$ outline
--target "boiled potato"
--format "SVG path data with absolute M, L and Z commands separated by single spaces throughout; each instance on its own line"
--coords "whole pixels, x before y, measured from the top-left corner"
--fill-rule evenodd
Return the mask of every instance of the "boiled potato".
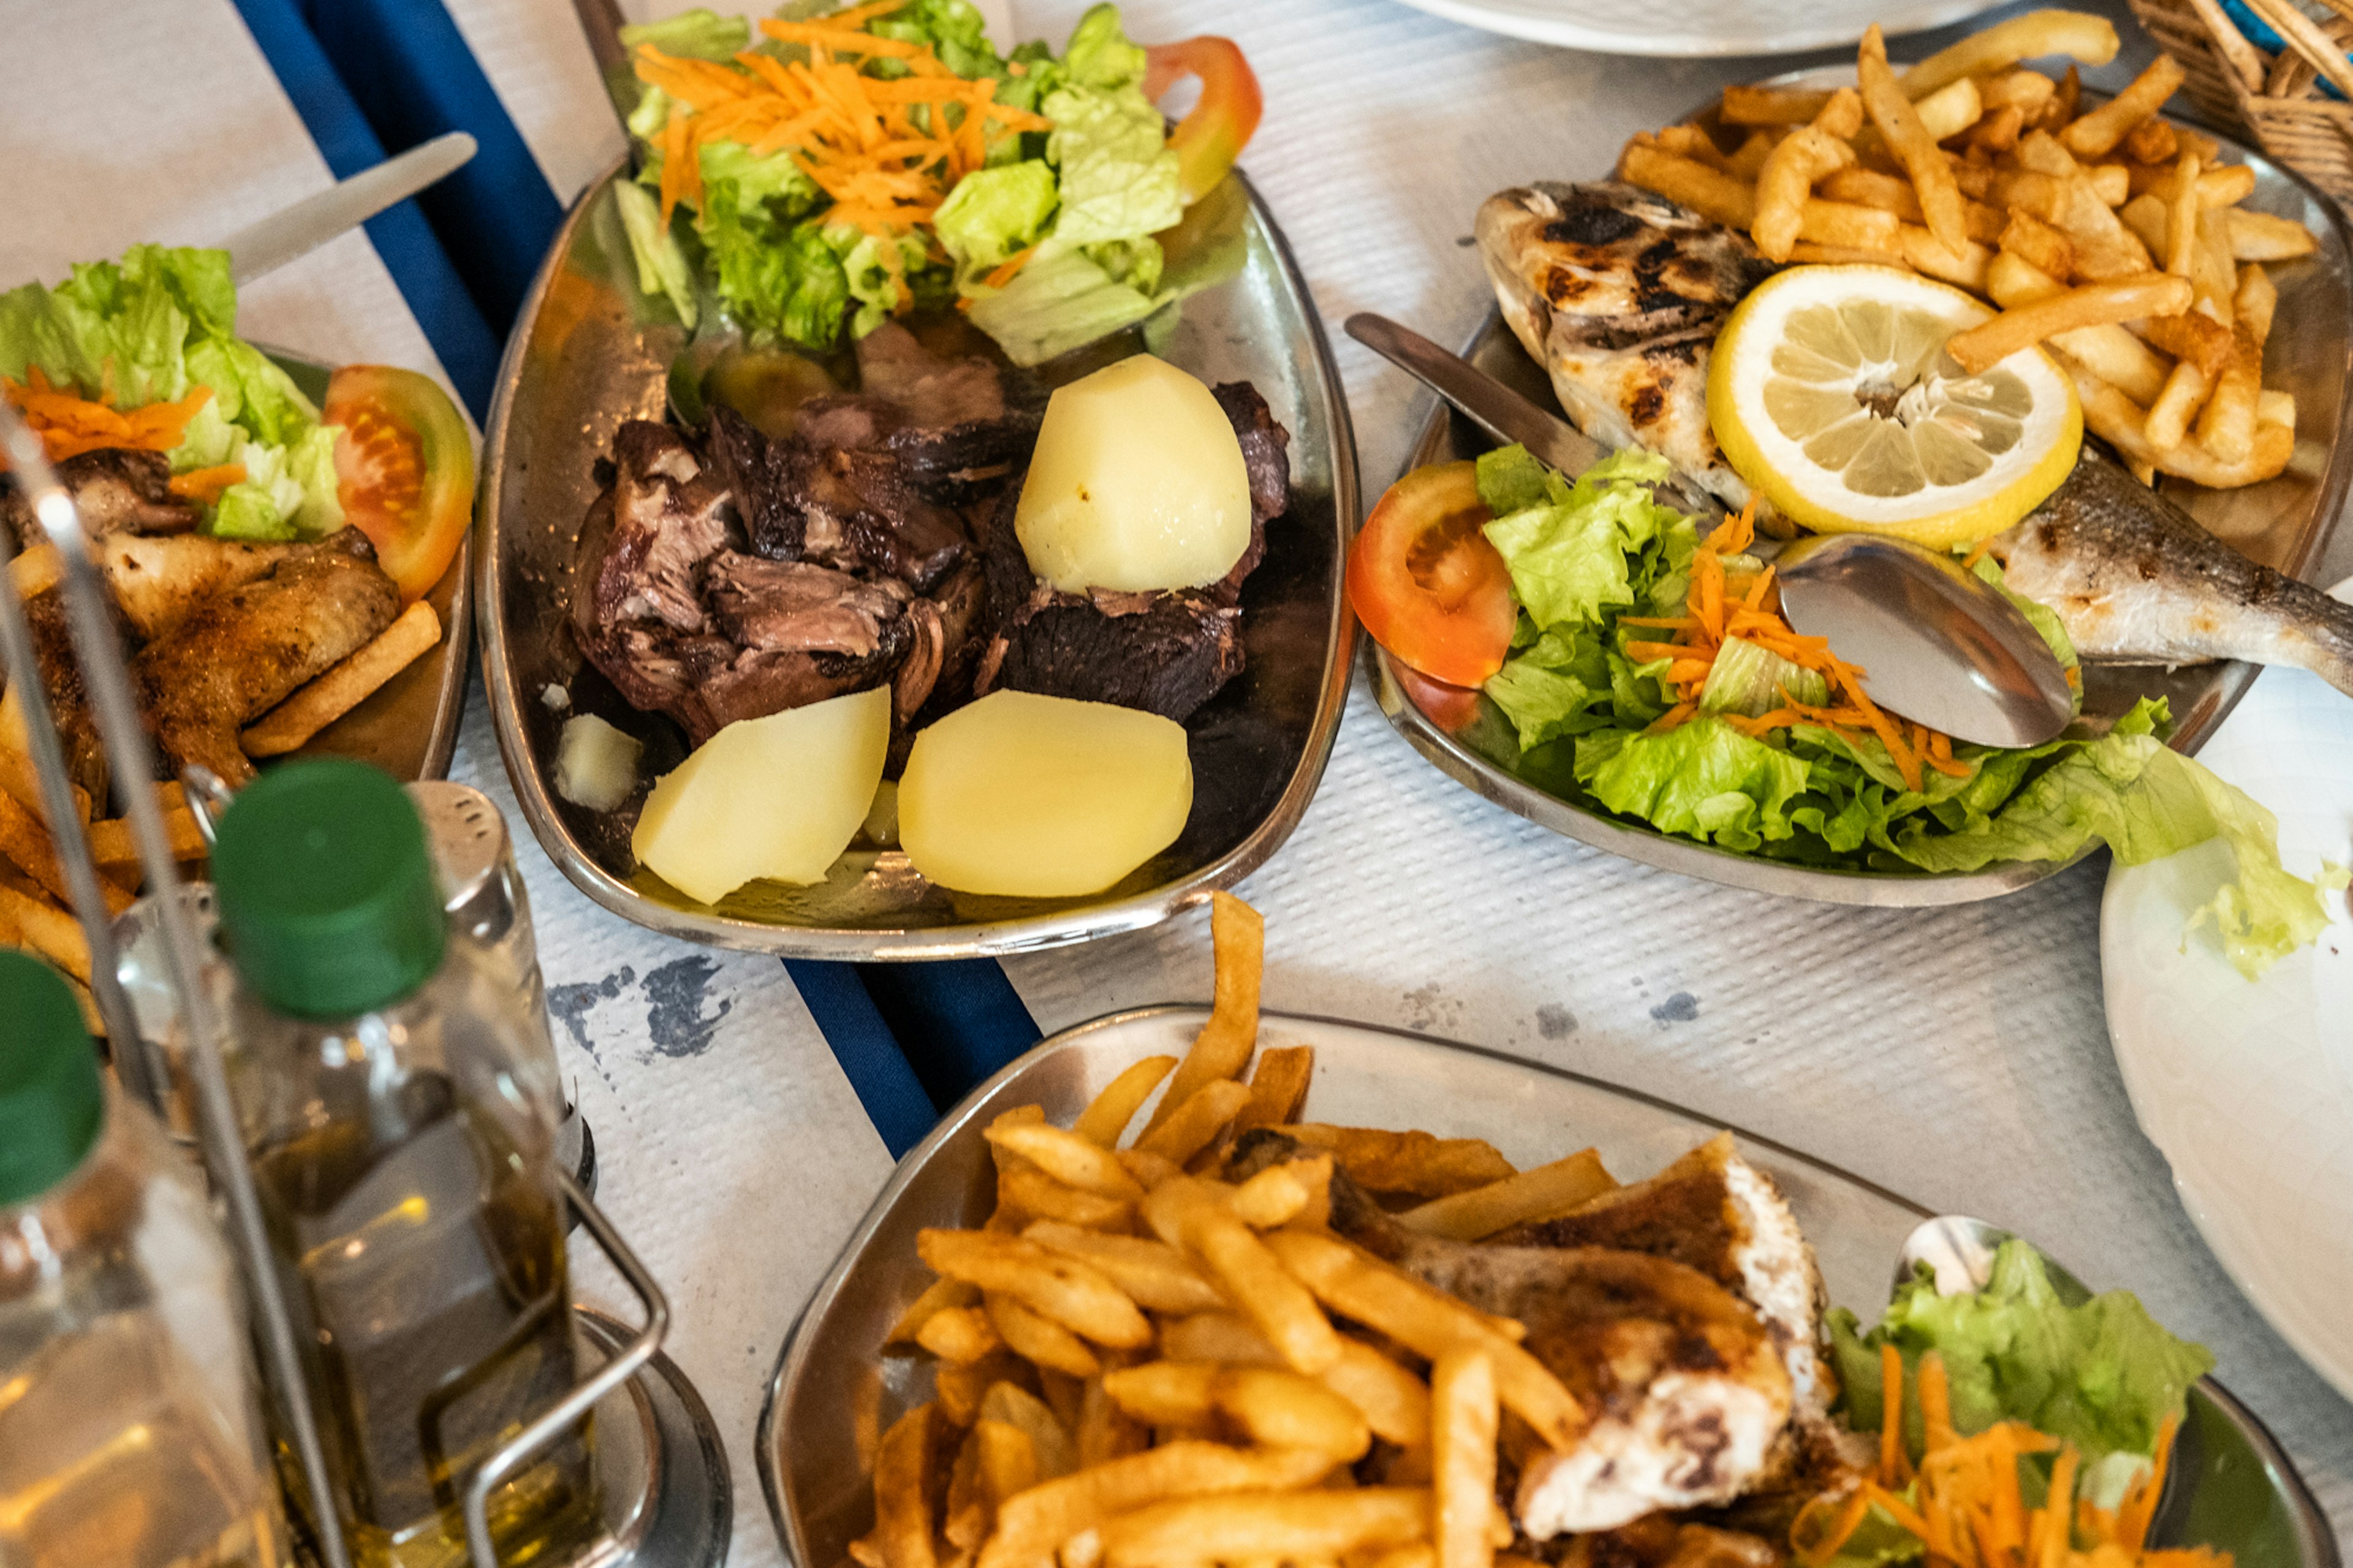
M 622 805 L 637 786 L 642 743 L 596 714 L 580 714 L 567 721 L 561 732 L 554 778 L 555 791 L 565 799 L 591 810 L 609 811 Z
M 1185 730 L 1166 718 L 1130 708 L 1001 689 L 944 717 L 917 736 L 898 789 L 899 841 L 916 869 L 935 884 L 970 893 L 1038 897 L 1079 896 L 1109 888 L 1176 840 L 1190 814 L 1192 780 Z
M 1196 377 L 1154 356 L 1140 353 L 1060 388 L 1051 395 L 1018 506 L 1015 530 L 1032 571 L 1058 590 L 1076 593 L 1092 587 L 1126 591 L 1170 590 L 1209 584 L 1226 575 L 1249 545 L 1251 520 L 1247 470 L 1234 430 L 1208 388 Z
M 807 885 L 822 879 L 865 818 L 881 779 L 890 733 L 891 693 L 880 688 L 727 725 L 654 785 L 632 837 L 637 858 L 691 898 L 711 904 L 754 878 Z

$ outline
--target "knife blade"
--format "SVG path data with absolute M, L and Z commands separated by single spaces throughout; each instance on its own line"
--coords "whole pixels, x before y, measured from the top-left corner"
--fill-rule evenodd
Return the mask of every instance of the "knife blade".
M 1519 444 L 1560 473 L 1573 478 L 1608 456 L 1606 449 L 1577 429 L 1439 344 L 1393 321 L 1375 313 L 1360 312 L 1348 317 L 1344 325 L 1348 334 L 1419 380 L 1500 441 Z
M 230 253 L 232 279 L 241 285 L 293 260 L 429 186 L 468 163 L 477 153 L 476 139 L 464 132 L 450 132 L 420 144 L 264 218 L 227 237 L 218 246 Z

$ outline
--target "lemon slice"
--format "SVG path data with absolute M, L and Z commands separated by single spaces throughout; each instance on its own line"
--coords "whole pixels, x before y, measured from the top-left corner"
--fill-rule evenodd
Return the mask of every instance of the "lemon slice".
M 1708 405 L 1714 433 L 1736 473 L 1792 521 L 1819 531 L 1871 531 L 1944 548 L 1966 545 L 2010 527 L 2058 487 L 2077 461 L 2083 418 L 2072 380 L 2040 348 L 2021 351 L 1978 375 L 1967 375 L 1943 350 L 1951 334 L 1988 319 L 1990 308 L 1958 289 L 1886 267 L 1841 265 L 1792 267 L 1771 277 L 1736 309 L 1715 343 L 1709 373 Z

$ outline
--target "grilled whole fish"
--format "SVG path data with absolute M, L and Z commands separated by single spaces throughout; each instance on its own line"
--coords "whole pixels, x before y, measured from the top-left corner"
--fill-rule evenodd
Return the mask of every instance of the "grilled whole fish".
M 2252 560 L 2206 531 L 2168 499 L 2138 484 L 2121 467 L 2088 447 L 2069 478 L 2037 511 L 1993 541 L 1989 548 L 2011 589 L 2057 612 L 2081 653 L 2103 658 L 2176 664 L 2226 658 L 2303 668 L 2353 694 L 2353 607 Z
M 1666 457 L 1691 483 L 1736 508 L 1749 493 L 1724 459 L 1708 427 L 1705 386 L 1712 342 L 1734 306 L 1773 269 L 1743 237 L 1659 196 L 1619 182 L 1542 183 L 1499 192 L 1480 208 L 1475 233 L 1504 316 L 1526 351 L 1545 367 L 1565 413 L 1604 446 L 1639 445 Z M 2168 498 L 2143 486 L 2088 443 L 2073 471 L 2043 505 L 1990 545 L 2013 590 L 2052 608 L 2084 656 L 2121 662 L 2187 663 L 2226 658 L 2302 667 L 2353 694 L 2353 609 L 2246 557 L 2208 532 Z

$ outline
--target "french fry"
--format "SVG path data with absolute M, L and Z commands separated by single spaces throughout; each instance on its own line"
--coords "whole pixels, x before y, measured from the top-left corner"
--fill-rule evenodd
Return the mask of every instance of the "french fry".
M 1377 1260 L 1328 1235 L 1287 1230 L 1270 1234 L 1267 1242 L 1286 1268 L 1333 1310 L 1373 1329 L 1421 1355 L 1433 1359 L 1463 1347 L 1483 1349 L 1493 1365 L 1500 1399 L 1555 1447 L 1568 1447 L 1583 1427 L 1583 1409 L 1555 1375 L 1482 1315 L 1461 1301 Z
M 1495 1549 L 1488 1532 L 1495 1510 L 1499 1411 L 1493 1365 L 1484 1350 L 1469 1348 L 1447 1352 L 1433 1362 L 1430 1382 L 1430 1421 L 1433 1453 L 1433 1532 L 1439 1568 L 1493 1568 Z
M 1313 1075 L 1314 1058 L 1314 1047 L 1261 1047 L 1250 1081 L 1250 1099 L 1235 1119 L 1231 1129 L 1237 1135 L 1254 1127 L 1282 1125 L 1295 1119 L 1303 1105 Z
M 1328 1182 L 1332 1158 L 1327 1154 L 1315 1160 L 1268 1166 L 1229 1191 L 1227 1202 L 1236 1215 L 1253 1229 L 1265 1230 L 1286 1224 L 1304 1211 L 1310 1197 L 1310 1186 L 1302 1178 L 1301 1168 L 1320 1164 L 1324 1181 Z
M 986 1494 L 979 1468 L 980 1440 L 976 1432 L 966 1431 L 951 1469 L 944 1500 L 941 1533 L 949 1545 L 965 1553 L 977 1549 L 993 1522 L 993 1503 Z
M 1893 213 L 1839 202 L 1810 198 L 1800 208 L 1799 237 L 1813 244 L 1896 253 L 1900 223 Z
M 931 1501 L 940 1431 L 937 1405 L 927 1403 L 907 1412 L 885 1432 L 876 1451 L 873 1474 L 876 1521 L 871 1540 L 885 1568 L 937 1568 Z
M 2179 358 L 2195 363 L 2210 380 L 2220 377 L 2236 349 L 2232 331 L 2210 317 L 2195 311 L 2169 316 L 2154 316 L 2136 323 L 2137 333 L 2156 347 Z
M 1029 1441 L 1041 1479 L 1050 1480 L 1072 1473 L 1079 1466 L 1073 1436 L 1042 1399 L 1009 1381 L 998 1381 L 988 1387 L 976 1408 L 974 1420 L 1002 1423 L 1022 1432 Z
M 1150 1447 L 1154 1434 L 1123 1410 L 1106 1394 L 1103 1377 L 1087 1380 L 1080 1397 L 1076 1433 L 1077 1455 L 1081 1467 L 1098 1465 Z
M 2165 269 L 2177 276 L 2191 277 L 2194 270 L 2199 233 L 2200 191 L 2202 165 L 2196 154 L 2185 153 L 2177 160 L 2172 192 L 2165 198 L 2166 216 Z M 2295 226 L 2309 240 L 2309 233 Z
M 2139 76 L 2105 103 L 2082 114 L 2060 133 L 2068 149 L 2082 158 L 2098 159 L 2111 152 L 2140 125 L 2157 113 L 2186 79 L 2186 70 L 2168 55 L 2161 52 Z
M 1014 1379 L 1035 1384 L 1038 1375 L 1035 1370 L 1008 1351 L 999 1350 L 972 1364 L 938 1363 L 934 1366 L 934 1394 L 946 1418 L 959 1426 L 967 1426 L 976 1419 L 984 1398 L 995 1386 L 1014 1386 Z
M 118 878 L 139 875 L 140 860 L 132 827 L 128 818 L 110 818 L 89 823 L 87 830 L 94 860 L 102 873 Z M 206 858 L 209 847 L 191 812 L 184 803 L 163 813 L 168 849 L 175 862 Z
M 2241 461 L 2252 455 L 2258 425 L 2263 357 L 2276 303 L 2276 290 L 2260 264 L 2242 267 L 2234 305 L 2236 319 L 2233 333 L 2235 352 L 2200 416 L 2197 432 L 2200 444 L 2221 461 Z
M 1510 1163 L 1491 1144 L 1477 1139 L 1441 1139 L 1420 1130 L 1403 1131 L 1302 1123 L 1285 1129 L 1299 1141 L 1333 1152 L 1341 1169 L 1367 1192 L 1435 1198 L 1484 1185 L 1515 1173 Z
M 1072 1132 L 1105 1149 L 1114 1148 L 1134 1114 L 1164 1078 L 1179 1064 L 1175 1057 L 1155 1056 L 1136 1062 L 1122 1071 L 1090 1103 L 1072 1124 Z
M 2010 212 L 2024 210 L 2050 223 L 2060 224 L 2068 217 L 2072 207 L 2071 180 L 2028 169 L 1998 169 L 1991 174 L 1987 200 Z
M 2147 316 L 2177 314 L 2188 308 L 2192 295 L 2187 280 L 2155 273 L 2145 279 L 2084 285 L 2000 313 L 1987 321 L 1952 336 L 1946 350 L 1967 372 L 1977 374 L 2014 353 L 2041 342 L 2056 332 L 2106 322 L 2117 322 Z
M 2075 116 L 2080 106 L 2081 80 L 2079 68 L 2071 64 L 2060 80 L 2059 86 L 2038 121 L 2038 128 L 2054 132 L 2063 129 Z
M 1960 134 L 1978 121 L 1984 110 L 1975 79 L 1964 77 L 1915 100 L 1913 107 L 1924 129 L 1933 140 L 1940 142 Z
M 1212 1442 L 1177 1441 L 1088 1468 L 1033 1488 L 1008 1500 L 999 1508 L 997 1530 L 981 1549 L 975 1568 L 1051 1568 L 1058 1546 L 1086 1531 L 1102 1528 L 1107 1521 L 1166 1499 L 1306 1487 L 1322 1479 L 1334 1468 L 1330 1456 L 1309 1450 L 1278 1449 L 1242 1450 Z
M 2153 115 L 2143 121 L 2127 135 L 2122 144 L 2126 155 L 2136 163 L 2153 165 L 2172 162 L 2179 154 L 2180 142 L 2172 125 L 2163 119 Z
M 25 944 L 86 986 L 91 976 L 91 962 L 88 944 L 78 921 L 63 910 L 13 887 L 0 885 L 0 917 L 14 922 Z
M 2296 422 L 2295 400 L 2293 395 L 2283 390 L 2265 388 L 2258 395 L 2257 413 L 2258 425 L 2281 426 L 2293 432 Z
M 1321 1383 L 1284 1367 L 1165 1361 L 1104 1373 L 1104 1392 L 1133 1417 L 1157 1426 L 1186 1426 L 1222 1416 L 1257 1444 L 1317 1449 L 1349 1463 L 1368 1450 L 1372 1434 L 1356 1408 Z
M 990 1144 L 1022 1155 L 1056 1180 L 1085 1192 L 1130 1203 L 1141 1201 L 1145 1190 L 1119 1163 L 1108 1149 L 1078 1133 L 1043 1123 L 998 1123 L 987 1128 L 985 1134 Z
M 1949 164 L 1889 66 L 1883 38 L 1875 24 L 1865 35 L 1859 52 L 1858 71 L 1862 99 L 1873 122 L 1915 184 L 1928 230 L 1949 250 L 1958 254 L 1968 242 L 1962 198 Z
M 2011 209 L 1998 242 L 1999 249 L 2017 256 L 2055 279 L 2070 276 L 2075 258 L 2073 241 L 2062 231 L 2024 209 Z
M 1324 1385 L 1355 1405 L 1374 1434 L 1400 1447 L 1413 1447 L 1429 1441 L 1430 1393 L 1421 1380 L 1371 1346 L 1342 1335 L 1340 1357 L 1317 1376 Z M 1231 1312 L 1207 1312 L 1163 1325 L 1161 1352 L 1169 1361 L 1282 1365 L 1282 1358 L 1249 1321 Z
M 1769 153 L 1759 173 L 1751 232 L 1759 250 L 1770 260 L 1787 261 L 1797 240 L 1812 187 L 1821 178 L 1853 163 L 1855 154 L 1847 142 L 1812 124 L 1799 127 Z
M 2251 165 L 2240 164 L 2215 166 L 2208 159 L 2206 170 L 2200 177 L 2199 188 L 2201 205 L 2208 209 L 2234 207 L 2253 193 L 2256 174 Z
M 0 787 L 38 821 L 47 826 L 47 818 L 37 773 L 28 754 L 16 746 L 0 745 Z M 89 793 L 78 784 L 72 788 L 79 822 L 85 825 L 90 823 L 91 806 Z M 136 864 L 135 854 L 131 862 Z
M 1479 1241 L 1520 1223 L 1559 1214 L 1618 1184 L 1606 1170 L 1596 1150 L 1590 1148 L 1489 1184 L 1440 1198 L 1397 1215 L 1399 1223 L 1413 1230 L 1461 1241 Z
M 240 734 L 240 746 L 249 757 L 279 756 L 298 749 L 329 725 L 343 716 L 440 641 L 441 625 L 430 603 L 418 599 L 371 641 L 289 696 Z
M 2031 114 L 2038 113 L 2057 90 L 2057 80 L 2042 72 L 2021 68 L 1981 76 L 1979 89 L 1981 100 L 1989 115 L 2003 108 L 2017 107 Z
M 1152 1342 L 1152 1329 L 1132 1300 L 1095 1268 L 1020 1237 L 984 1232 L 928 1228 L 918 1233 L 918 1251 L 923 1261 L 938 1273 L 971 1282 L 986 1292 L 997 1292 L 1027 1305 L 1051 1321 L 1098 1344 L 1135 1349 Z
M 1091 1228 L 1114 1228 L 1124 1226 L 1133 1215 L 1133 1204 L 1070 1186 L 1032 1165 L 1018 1163 L 998 1173 L 997 1190 L 1000 1213 L 1017 1219 L 1050 1219 Z
M 1753 183 L 1772 148 L 1778 144 L 1777 138 L 1767 131 L 1753 130 L 1738 148 L 1725 160 L 1725 172 L 1736 179 Z
M 917 1342 L 923 1325 L 934 1315 L 941 1311 L 976 1304 L 979 1299 L 979 1288 L 963 1280 L 943 1278 L 934 1280 L 902 1313 L 886 1335 L 885 1345 Z
M 1622 151 L 1618 172 L 1621 179 L 1693 209 L 1701 216 L 1731 227 L 1746 230 L 1755 216 L 1755 187 L 1709 165 L 1670 153 L 1638 137 Z
M 2237 266 L 2229 238 L 2227 221 L 2220 211 L 2203 208 L 2200 213 L 2198 244 L 2192 258 L 2190 278 L 2199 305 L 2218 321 L 2227 324 L 2232 321 L 2238 283 Z
M 1212 1184 L 1177 1177 L 1152 1190 L 1143 1212 L 1157 1236 L 1198 1261 L 1229 1300 L 1240 1308 L 1293 1369 L 1314 1376 L 1341 1357 L 1341 1342 L 1310 1290 L 1287 1272 L 1267 1243 L 1235 1216 Z
M 2225 221 L 2234 259 L 2257 262 L 2290 259 L 2311 254 L 2316 246 L 2316 237 L 2303 224 L 2287 218 L 2232 206 L 2226 211 Z
M 2175 363 L 2157 402 L 2150 406 L 2144 429 L 2149 446 L 2161 453 L 2169 451 L 2180 445 L 2187 436 L 2189 425 L 2215 384 L 2195 363 L 2185 360 Z
M 1042 1315 L 1012 1296 L 996 1291 L 984 1291 L 983 1306 L 991 1327 L 1007 1348 L 1040 1367 L 1082 1378 L 1097 1375 L 1103 1368 L 1100 1360 L 1081 1338 L 1062 1324 Z
M 1864 121 L 1863 109 L 1858 93 L 1852 89 L 1841 87 L 1832 91 L 1825 105 L 1811 121 L 1812 127 L 1841 141 L 1852 141 L 1862 130 Z
M 2122 388 L 2138 403 L 2152 403 L 2160 395 L 2171 365 L 2126 328 L 2110 323 L 2054 333 L 2049 342 L 2107 381 Z
M 1109 1279 L 1140 1306 L 1155 1311 L 1198 1314 L 1224 1308 L 1225 1299 L 1175 1247 L 1159 1241 L 1135 1237 L 1110 1235 L 1062 1223 L 1040 1220 L 1023 1230 L 1023 1237 L 1090 1265 Z
M 990 1322 L 987 1312 L 979 1307 L 958 1307 L 933 1313 L 914 1334 L 915 1342 L 943 1361 L 966 1365 L 979 1361 L 1005 1342 Z
M 0 855 L 29 875 L 43 889 L 61 904 L 69 904 L 71 896 L 55 843 L 38 820 L 5 791 L 0 791 Z M 109 916 L 118 915 L 134 900 L 134 895 L 101 872 L 98 879 L 100 896 Z
M 1970 144 L 1998 153 L 2006 152 L 2014 147 L 2025 128 L 2028 110 L 2017 105 L 2010 105 L 1986 113 L 1968 132 Z
M 1137 1142 L 1138 1151 L 1161 1156 L 1181 1165 L 1208 1146 L 1250 1101 L 1250 1088 L 1229 1078 L 1205 1083 L 1185 1101 L 1175 1108 Z
M 2168 452 L 2158 452 L 2148 444 L 2146 434 L 2147 410 L 2081 367 L 2071 365 L 2087 427 L 2116 447 L 2123 458 L 2213 489 L 2235 488 L 2263 481 L 2284 470 L 2293 457 L 2295 442 L 2292 427 L 2259 421 L 2252 450 L 2245 459 L 2232 464 L 2215 458 L 2195 441 L 2185 441 Z
M 1146 1135 L 1157 1129 L 1208 1082 L 1237 1079 L 1249 1060 L 1256 1042 L 1263 958 L 1263 918 L 1243 900 L 1222 891 L 1213 894 L 1211 927 L 1214 959 L 1214 997 L 1210 1016 L 1174 1074 L 1160 1102 L 1146 1125 Z
M 1139 1149 L 1115 1150 L 1115 1155 L 1124 1169 L 1149 1191 L 1168 1180 L 1183 1174 L 1183 1167 L 1166 1157 Z
M 1972 240 L 1965 240 L 1958 253 L 1941 245 L 1926 228 L 1905 224 L 1900 231 L 1905 261 L 1917 271 L 1981 293 L 1985 289 L 1987 271 L 1994 252 Z
M 1720 169 L 1727 168 L 1725 156 L 1704 130 L 1693 125 L 1682 124 L 1663 127 L 1654 133 L 1659 144 L 1669 151 Z
M 1736 85 L 1728 85 L 1724 89 L 1720 117 L 1726 125 L 1764 127 L 1792 126 L 1810 123 L 1833 97 L 1829 91 Z
M 1424 1538 L 1430 1532 L 1431 1497 L 1427 1488 L 1365 1488 L 1350 1490 L 1322 1489 L 1284 1493 L 1232 1493 L 1181 1499 L 1153 1504 L 1108 1521 L 1103 1527 L 1104 1568 L 1200 1568 L 1208 1563 L 1248 1562 L 1304 1563 L 1340 1557 L 1364 1549 L 1404 1544 Z
M 2241 268 L 2238 287 L 2234 300 L 2234 312 L 2238 324 L 2248 330 L 2258 351 L 2268 342 L 2277 304 L 2277 290 L 2262 265 L 2250 265 Z
M 1793 248 L 1791 258 L 1794 262 L 1835 265 L 1877 265 L 1909 270 L 1908 264 L 1900 254 L 1871 249 L 1817 245 L 1801 240 Z
M 20 599 L 30 599 L 53 588 L 63 575 L 61 559 L 54 544 L 43 542 L 16 553 L 9 561 L 9 569 Z
M 2003 72 L 2024 60 L 2060 54 L 2088 65 L 2105 65 L 2114 58 L 2121 44 L 2114 26 L 2104 18 L 2088 13 L 2060 10 L 2040 10 L 2008 19 L 1961 39 L 1906 70 L 1901 79 L 1902 89 L 1917 100 L 1956 79 Z

